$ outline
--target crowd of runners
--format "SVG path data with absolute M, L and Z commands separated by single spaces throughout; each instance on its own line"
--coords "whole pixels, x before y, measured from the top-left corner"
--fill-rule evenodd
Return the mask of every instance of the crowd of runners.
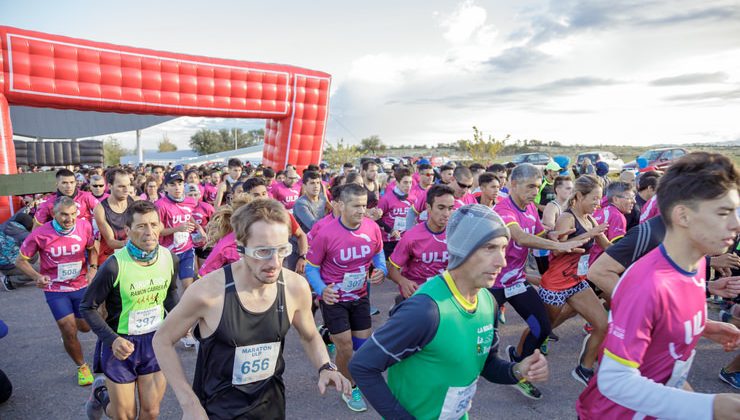
M 518 389 L 525 398 L 542 399 L 539 382 L 573 380 L 584 385 L 572 415 L 582 419 L 621 418 L 728 419 L 740 417 L 740 304 L 740 172 L 726 156 L 699 152 L 686 155 L 662 173 L 651 170 L 611 174 L 552 161 L 543 169 L 528 164 L 456 165 L 452 162 L 435 168 L 424 158 L 385 172 L 373 158 L 331 170 L 325 164 L 282 168 L 254 167 L 232 158 L 224 168 L 157 166 L 59 169 L 54 193 L 26 198 L 27 207 L 0 226 L 0 269 L 6 291 L 25 285 L 41 288 L 80 384 L 91 388 L 85 407 L 88 419 L 156 419 L 167 385 L 172 388 L 186 419 L 285 418 L 284 340 L 291 326 L 298 333 L 308 361 L 316 368 L 319 392 L 334 391 L 351 412 L 366 412 L 369 403 L 384 419 L 464 419 L 474 400 L 479 378 Z M 687 380 L 700 336 L 716 342 L 728 352 L 725 367 L 713 374 L 728 385 L 726 394 L 695 393 Z M 572 355 L 571 378 L 551 377 L 547 358 L 563 321 L 580 315 L 584 334 L 580 353 Z M 374 323 L 373 287 L 385 281 L 396 283 L 399 291 L 386 324 Z M 499 332 L 514 312 L 527 323 L 518 344 L 499 350 Z M 197 351 L 194 379 L 189 380 L 175 346 Z M 86 360 L 77 335 L 91 331 L 98 338 L 92 360 Z M 11 397 L 11 382 L 0 370 L 0 403 Z M 719 321 L 710 320 L 707 305 L 710 301 L 720 308 Z M 8 331 L 0 320 L 0 338 Z

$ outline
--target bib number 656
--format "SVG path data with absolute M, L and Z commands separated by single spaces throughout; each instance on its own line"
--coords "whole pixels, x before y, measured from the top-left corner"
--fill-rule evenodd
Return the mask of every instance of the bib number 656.
M 255 360 L 251 361 L 251 364 L 248 360 L 242 364 L 241 369 L 242 374 L 256 373 L 261 371 L 265 371 L 269 368 L 269 364 L 270 360 L 267 358 L 260 360 Z

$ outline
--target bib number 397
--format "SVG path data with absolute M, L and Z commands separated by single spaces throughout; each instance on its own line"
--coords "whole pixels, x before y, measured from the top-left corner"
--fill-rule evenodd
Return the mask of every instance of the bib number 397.
M 161 311 L 161 307 L 158 306 L 147 309 L 129 312 L 128 333 L 131 335 L 141 335 L 149 333 L 157 329 L 162 320 Z
M 253 345 L 236 347 L 235 352 L 232 379 L 232 385 L 243 385 L 263 380 L 273 376 L 280 350 L 280 342 L 272 342 Z

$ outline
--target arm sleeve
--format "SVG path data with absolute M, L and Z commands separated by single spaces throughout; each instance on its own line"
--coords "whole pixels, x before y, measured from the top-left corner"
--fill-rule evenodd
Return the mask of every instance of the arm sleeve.
M 393 229 L 384 222 L 382 216 L 381 218 L 376 221 L 376 222 L 384 232 L 388 233 L 392 232 Z
M 439 326 L 439 310 L 435 302 L 428 295 L 415 295 L 397 306 L 392 312 L 391 316 L 354 355 L 350 363 L 350 372 L 365 396 L 382 417 L 392 419 L 413 419 L 392 393 L 382 375 L 389 367 L 417 353 L 433 339 Z
M 666 386 L 655 382 L 641 375 L 638 368 L 628 366 L 617 361 L 605 354 L 602 358 L 597 376 L 597 386 L 603 395 L 618 404 L 642 414 L 657 418 L 687 419 L 686 420 L 702 419 L 711 420 L 713 415 L 713 404 L 715 395 L 692 392 Z
M 316 294 L 321 295 L 325 287 L 327 286 L 322 279 L 320 273 L 320 268 L 309 263 L 307 263 L 305 269 L 306 277 L 310 285 Z
M 411 207 L 411 210 L 407 212 L 406 220 L 406 224 L 407 230 L 409 230 L 414 226 L 417 224 L 417 217 L 418 215 L 416 211 L 415 207 Z
M 510 385 L 518 382 L 513 373 L 513 366 L 517 363 L 513 362 L 509 362 L 499 358 L 496 351 L 491 350 L 484 365 L 481 375 L 490 382 L 501 384 L 506 384 Z
M 175 254 L 171 253 L 173 262 L 173 272 L 169 287 L 167 293 L 166 297 L 163 303 L 165 310 L 168 313 L 174 308 L 178 301 L 177 284 L 177 280 L 179 273 L 179 258 Z M 171 252 L 168 249 L 167 252 Z
M 87 322 L 93 331 L 104 344 L 110 347 L 118 336 L 102 317 L 97 309 L 107 298 L 113 289 L 113 285 L 118 273 L 118 266 L 115 256 L 111 256 L 105 262 L 87 288 L 83 299 L 80 303 L 80 311 Z
M 386 264 L 386 260 L 385 255 L 383 250 L 382 249 L 379 253 L 374 256 L 372 262 L 375 268 L 382 270 L 385 275 L 387 276 L 388 274 L 388 270 Z

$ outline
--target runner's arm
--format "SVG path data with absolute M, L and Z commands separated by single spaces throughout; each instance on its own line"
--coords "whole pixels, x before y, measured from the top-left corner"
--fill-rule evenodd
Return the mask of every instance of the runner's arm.
M 286 289 L 294 298 L 296 302 L 296 309 L 292 318 L 292 324 L 296 329 L 299 334 L 304 351 L 313 365 L 317 369 L 326 363 L 331 361 L 327 352 L 326 347 L 321 336 L 318 332 L 314 322 L 313 314 L 311 310 L 311 292 L 306 283 L 299 275 L 286 274 L 292 278 L 286 278 Z
M 308 242 L 306 234 L 299 226 L 298 228 L 293 234 L 297 240 L 298 246 L 298 251 L 299 255 L 304 256 L 304 260 L 308 252 Z
M 494 383 L 512 385 L 518 382 L 513 372 L 514 367 L 517 363 L 513 362 L 508 362 L 498 357 L 497 352 L 491 349 L 484 365 L 481 375 L 487 380 Z
M 309 262 L 307 262 L 305 270 L 305 275 L 314 292 L 321 297 L 323 291 L 327 286 L 321 277 L 320 271 L 320 267 L 316 266 Z
M 434 301 L 427 295 L 414 295 L 397 306 L 386 323 L 373 333 L 371 337 L 355 354 L 350 363 L 350 372 L 366 398 L 382 417 L 396 419 L 413 419 L 412 415 L 401 405 L 392 392 L 382 375 L 389 367 L 419 352 L 435 337 L 440 321 L 439 309 Z
M 557 251 L 562 248 L 561 243 L 527 233 L 520 227 L 518 223 L 511 223 L 507 225 L 509 229 L 513 240 L 519 245 L 524 247 Z
M 112 229 L 108 223 L 105 218 L 105 213 L 103 205 L 100 204 L 95 207 L 94 212 L 94 217 L 101 235 L 105 241 L 111 248 L 116 249 L 122 248 L 126 242 L 117 240 Z
M 309 232 L 313 225 L 316 221 L 313 214 L 310 212 L 309 207 L 305 201 L 298 199 L 293 208 L 293 214 L 295 218 L 304 232 Z
M 406 224 L 407 230 L 409 230 L 414 226 L 417 224 L 417 217 L 418 215 L 414 206 L 411 206 L 408 212 L 407 213 L 406 220 Z
M 115 256 L 110 256 L 103 265 L 97 272 L 94 278 L 88 285 L 83 299 L 80 303 L 80 311 L 87 322 L 93 331 L 106 346 L 111 347 L 114 341 L 119 337 L 105 321 L 97 310 L 100 305 L 105 302 L 107 298 L 114 288 L 113 285 L 118 274 L 118 265 Z
M 177 279 L 179 275 L 179 257 L 170 251 L 168 250 L 166 251 L 171 253 L 173 262 L 173 273 L 163 305 L 167 313 L 171 312 L 177 304 L 179 299 L 178 300 L 177 285 Z
M 388 273 L 388 270 L 386 264 L 386 258 L 383 250 L 380 251 L 380 252 L 373 257 L 372 262 L 375 269 L 379 269 L 383 271 L 383 272 L 387 277 Z

